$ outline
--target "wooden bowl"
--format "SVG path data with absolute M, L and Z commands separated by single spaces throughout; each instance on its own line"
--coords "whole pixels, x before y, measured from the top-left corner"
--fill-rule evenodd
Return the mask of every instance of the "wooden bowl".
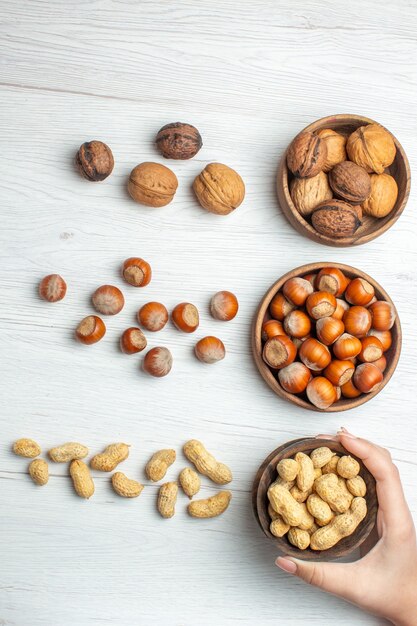
M 364 244 L 378 237 L 390 228 L 396 221 L 404 210 L 410 191 L 411 174 L 408 160 L 405 151 L 397 139 L 393 137 L 397 149 L 394 163 L 385 171 L 394 177 L 398 186 L 398 198 L 392 211 L 384 218 L 380 219 L 365 215 L 361 226 L 352 237 L 336 239 L 320 234 L 297 210 L 291 198 L 289 186 L 293 176 L 287 167 L 286 158 L 286 151 L 280 162 L 277 178 L 277 191 L 279 203 L 284 214 L 295 229 L 303 235 L 319 243 L 332 246 L 341 247 Z M 360 116 L 348 114 L 339 114 L 320 119 L 306 127 L 304 131 L 313 132 L 327 128 L 347 136 L 361 126 L 377 123 L 371 119 Z
M 362 544 L 368 537 L 375 525 L 378 505 L 375 479 L 359 459 L 347 451 L 340 443 L 330 440 L 311 438 L 303 438 L 293 440 L 282 445 L 273 451 L 265 460 L 259 468 L 254 480 L 252 492 L 252 503 L 255 516 L 264 534 L 273 541 L 277 549 L 283 554 L 306 560 L 329 560 L 348 555 Z M 353 534 L 340 540 L 336 545 L 326 551 L 316 551 L 309 548 L 301 550 L 290 544 L 286 537 L 279 538 L 272 535 L 269 528 L 271 520 L 268 514 L 268 502 L 267 492 L 270 485 L 276 480 L 277 474 L 276 466 L 280 460 L 294 456 L 298 452 L 310 453 L 315 448 L 325 446 L 342 455 L 351 455 L 358 461 L 361 467 L 360 474 L 366 483 L 367 491 L 365 498 L 367 502 L 368 511 L 366 516 Z
M 385 354 L 387 362 L 383 380 L 376 390 L 367 394 L 363 394 L 357 398 L 353 399 L 342 398 L 326 409 L 320 409 L 311 404 L 304 394 L 299 396 L 286 392 L 281 386 L 277 378 L 276 372 L 268 367 L 262 357 L 262 344 L 261 331 L 263 322 L 269 318 L 269 306 L 272 299 L 289 278 L 303 276 L 310 273 L 316 273 L 324 267 L 334 267 L 338 268 L 351 278 L 360 277 L 366 279 L 374 288 L 377 299 L 385 300 L 391 304 L 396 311 L 395 306 L 388 294 L 374 279 L 362 271 L 348 265 L 331 262 L 318 262 L 298 267 L 284 275 L 270 287 L 259 305 L 252 328 L 252 348 L 255 362 L 263 378 L 278 396 L 295 404 L 300 407 L 311 410 L 325 412 L 337 412 L 355 408 L 369 401 L 381 391 L 389 381 L 395 370 L 400 356 L 402 335 L 400 322 L 397 313 L 394 325 L 391 330 L 392 336 L 392 344 L 390 348 Z

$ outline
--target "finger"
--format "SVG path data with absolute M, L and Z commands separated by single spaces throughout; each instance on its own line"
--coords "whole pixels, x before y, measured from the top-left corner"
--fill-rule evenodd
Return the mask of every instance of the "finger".
M 384 516 L 384 521 L 388 528 L 395 528 L 412 518 L 405 499 L 399 474 L 397 467 L 393 463 L 391 457 L 388 451 L 375 445 L 368 441 L 354 436 L 349 433 L 341 432 L 339 434 L 340 441 L 347 450 L 361 459 L 364 464 L 374 477 L 376 481 L 376 487 L 378 499 L 378 505 Z
M 340 440 L 338 435 L 323 434 L 319 434 L 314 437 L 317 439 L 326 439 L 336 441 Z
M 276 565 L 288 573 L 298 577 L 307 583 L 328 592 L 353 602 L 358 602 L 363 591 L 357 572 L 358 569 L 356 563 L 327 563 L 309 562 L 287 557 L 279 557 L 276 561 Z

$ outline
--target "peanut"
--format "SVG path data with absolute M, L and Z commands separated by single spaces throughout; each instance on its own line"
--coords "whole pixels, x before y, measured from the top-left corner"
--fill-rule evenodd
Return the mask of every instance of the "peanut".
M 329 448 L 324 446 L 315 449 L 311 452 L 310 457 L 313 463 L 314 468 L 321 468 L 331 461 L 332 457 L 336 454 Z
M 315 522 L 308 530 L 310 536 L 320 528 Z
M 49 472 L 48 465 L 46 461 L 42 459 L 34 459 L 29 466 L 29 472 L 30 476 L 35 484 L 42 486 L 48 482 L 49 478 Z
M 366 484 L 362 477 L 358 475 L 353 478 L 346 480 L 346 485 L 351 494 L 356 497 L 365 497 L 367 490 Z
M 305 550 L 310 544 L 310 534 L 305 530 L 298 528 L 291 528 L 288 532 L 288 539 L 290 543 L 301 550 Z
M 274 510 L 281 515 L 285 522 L 291 526 L 298 526 L 301 521 L 305 518 L 305 514 L 301 504 L 296 501 L 292 496 L 289 491 L 282 486 L 277 484 L 271 485 L 268 490 L 268 497 Z
M 230 491 L 224 490 L 207 499 L 197 500 L 190 502 L 187 508 L 188 512 L 192 517 L 201 518 L 210 518 L 215 517 L 223 513 L 228 508 L 232 495 Z
M 80 460 L 86 457 L 89 453 L 89 449 L 85 446 L 79 443 L 75 442 L 69 442 L 59 446 L 51 449 L 48 453 L 51 460 L 58 463 L 67 462 L 74 460 Z
M 124 443 L 115 443 L 107 446 L 103 453 L 98 454 L 93 457 L 90 462 L 90 467 L 98 471 L 109 472 L 114 470 L 118 464 L 125 460 L 129 454 L 129 446 Z
M 333 519 L 334 515 L 327 502 L 321 499 L 317 494 L 313 493 L 308 497 L 307 502 L 307 508 L 310 514 L 315 518 L 315 522 L 320 526 L 325 526 Z
M 353 498 L 353 496 L 347 487 L 346 480 L 343 478 L 339 476 L 338 479 L 338 484 L 340 489 L 343 493 L 345 497 L 349 500 L 349 506 L 351 505 Z
M 338 455 L 334 455 L 328 463 L 321 468 L 322 470 L 322 474 L 335 473 L 336 473 L 337 469 L 337 465 L 340 458 Z
M 301 503 L 300 506 L 301 506 L 303 511 L 303 515 L 298 525 L 297 526 L 302 530 L 308 530 L 312 527 L 315 522 L 314 518 L 309 512 L 305 503 Z
M 14 442 L 13 447 L 13 452 L 17 455 L 27 458 L 33 458 L 41 454 L 41 448 L 34 440 L 26 438 L 22 438 Z
M 157 506 L 159 512 L 162 517 L 166 518 L 170 518 L 174 516 L 175 512 L 175 506 L 177 498 L 178 490 L 178 486 L 176 482 L 168 482 L 161 485 L 159 489 L 158 495 Z
M 351 479 L 358 475 L 360 469 L 360 465 L 355 459 L 350 456 L 342 456 L 339 460 L 337 466 L 337 473 L 342 477 L 346 479 Z
M 277 480 L 273 483 L 271 484 L 277 484 L 282 486 L 289 491 L 290 491 L 295 484 L 295 480 L 291 481 L 287 481 L 278 476 Z
M 117 472 L 112 475 L 111 480 L 114 491 L 119 495 L 123 497 L 129 498 L 133 498 L 138 497 L 141 493 L 144 487 L 141 483 L 132 479 L 127 478 L 125 474 L 121 472 Z
M 344 513 L 348 510 L 352 500 L 350 499 L 343 488 L 339 483 L 338 478 L 335 474 L 325 474 L 316 480 L 314 485 L 316 493 L 326 502 L 327 502 L 332 510 L 337 513 Z
M 268 503 L 268 509 L 267 509 L 269 517 L 270 517 L 273 522 L 276 519 L 282 518 L 281 517 L 273 508 L 271 504 L 272 503 Z
M 189 461 L 193 463 L 198 471 L 202 474 L 208 477 L 217 484 L 222 485 L 226 484 L 232 481 L 232 472 L 225 464 L 217 462 L 217 460 L 208 452 L 200 441 L 196 440 L 190 440 L 184 445 L 183 450 L 185 455 Z
M 279 514 L 275 514 L 276 518 L 271 521 L 270 528 L 270 533 L 277 537 L 282 537 L 290 530 L 290 526 L 283 519 Z
M 282 459 L 277 465 L 277 470 L 278 474 L 283 480 L 287 481 L 291 481 L 295 480 L 299 471 L 300 467 L 298 463 L 293 459 L 289 458 L 287 459 Z
M 308 497 L 312 492 L 312 488 L 306 491 L 300 491 L 300 490 L 297 485 L 294 485 L 290 490 L 290 492 L 292 496 L 297 502 L 302 503 L 306 501 Z
M 176 459 L 176 454 L 175 450 L 171 449 L 165 449 L 157 451 L 153 454 L 151 458 L 148 462 L 145 469 L 146 474 L 148 478 L 154 482 L 161 480 L 165 476 L 168 469 L 174 462 Z
M 296 478 L 297 484 L 298 489 L 303 492 L 307 491 L 312 489 L 315 477 L 314 474 L 314 467 L 311 458 L 307 455 L 301 452 L 300 452 L 295 455 L 295 460 L 299 466 L 299 471 Z
M 337 516 L 326 526 L 316 531 L 311 537 L 311 548 L 314 550 L 326 550 L 330 548 L 343 538 L 352 534 L 367 514 L 367 506 L 364 498 L 358 497 L 353 499 L 351 507 L 349 511 Z
M 321 476 L 322 474 L 322 470 L 319 468 L 315 468 L 314 471 L 314 480 L 315 480 Z
M 73 483 L 74 488 L 78 496 L 88 499 L 94 494 L 95 488 L 88 466 L 82 461 L 77 459 L 71 461 L 69 470 Z
M 180 473 L 179 478 L 179 482 L 184 492 L 190 499 L 199 492 L 201 485 L 200 478 L 195 470 L 187 467 L 183 469 Z

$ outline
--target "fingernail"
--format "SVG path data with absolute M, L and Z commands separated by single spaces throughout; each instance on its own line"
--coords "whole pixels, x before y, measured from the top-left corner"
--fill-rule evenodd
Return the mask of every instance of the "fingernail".
M 318 439 L 322 439 L 337 440 L 338 438 L 338 436 L 337 435 L 323 434 L 319 434 L 314 437 Z
M 292 561 L 286 558 L 282 557 L 278 557 L 275 562 L 278 567 L 284 571 L 290 574 L 295 574 L 297 570 L 297 568 L 296 564 Z
M 338 435 L 342 435 L 347 437 L 349 438 L 356 439 L 357 437 L 349 432 L 347 430 L 345 427 L 340 427 L 342 428 L 338 431 Z

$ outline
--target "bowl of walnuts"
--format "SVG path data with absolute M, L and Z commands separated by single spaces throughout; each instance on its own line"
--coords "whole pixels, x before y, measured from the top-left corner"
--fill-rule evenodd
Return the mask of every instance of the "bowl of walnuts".
M 336 412 L 358 407 L 377 395 L 389 381 L 395 370 L 401 351 L 401 327 L 395 307 L 387 292 L 371 277 L 360 270 L 344 264 L 320 262 L 298 267 L 284 275 L 270 287 L 259 305 L 252 329 L 252 346 L 255 362 L 263 378 L 278 396 L 303 408 L 317 411 Z
M 255 517 L 265 535 L 272 541 L 281 553 L 307 560 L 329 560 L 348 555 L 365 541 L 374 527 L 378 508 L 375 479 L 359 458 L 352 456 L 339 442 L 325 439 L 303 438 L 288 442 L 274 450 L 259 467 L 253 484 L 252 503 Z
M 309 125 L 294 138 L 281 160 L 277 178 L 277 192 L 280 205 L 286 217 L 297 231 L 319 243 L 334 246 L 348 246 L 366 243 L 379 236 L 392 226 L 404 210 L 410 191 L 410 168 L 406 154 L 398 140 L 384 127 L 368 118 L 347 114 L 340 114 L 323 118 Z

